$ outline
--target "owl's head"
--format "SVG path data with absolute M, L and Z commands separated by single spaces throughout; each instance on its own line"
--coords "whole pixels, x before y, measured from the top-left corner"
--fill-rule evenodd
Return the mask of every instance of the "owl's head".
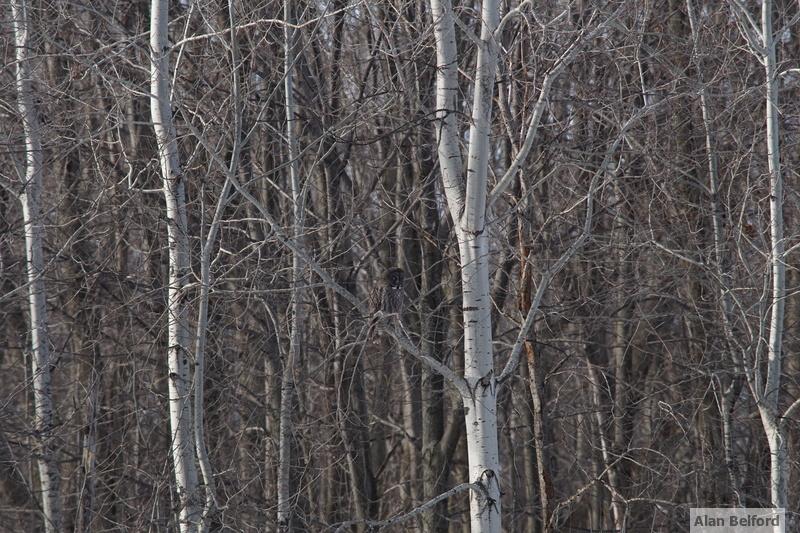
M 387 270 L 386 278 L 387 286 L 393 289 L 402 289 L 404 280 L 404 271 L 399 268 L 391 268 Z

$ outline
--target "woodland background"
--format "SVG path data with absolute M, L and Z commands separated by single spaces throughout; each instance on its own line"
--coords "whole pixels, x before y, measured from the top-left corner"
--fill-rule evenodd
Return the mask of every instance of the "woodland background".
M 503 529 L 510 531 L 684 531 L 690 506 L 770 506 L 770 448 L 751 373 L 765 365 L 777 260 L 786 270 L 778 409 L 783 413 L 800 395 L 798 259 L 800 88 L 800 5 L 788 0 L 762 3 L 772 12 L 781 192 L 777 199 L 768 158 L 765 69 L 746 37 L 761 25 L 761 3 L 750 1 L 623 0 L 608 2 L 550 0 L 526 5 L 500 32 L 488 165 L 490 186 L 499 180 L 522 147 L 547 74 L 573 42 L 578 49 L 547 88 L 534 145 L 510 184 L 487 211 L 494 363 L 504 365 L 544 275 L 582 235 L 590 196 L 594 203 L 585 241 L 552 276 L 524 346 L 522 364 L 497 395 Z M 291 232 L 332 279 L 362 302 L 379 287 L 389 266 L 405 269 L 407 304 L 401 326 L 418 350 L 461 374 L 464 368 L 461 265 L 437 156 L 436 103 L 437 55 L 431 6 L 424 0 L 282 2 L 266 0 L 183 0 L 169 5 L 169 97 L 185 189 L 188 266 L 183 293 L 191 335 L 199 323 L 207 336 L 201 390 L 189 374 L 188 391 L 200 390 L 205 443 L 215 486 L 206 528 L 223 531 L 278 531 L 281 406 L 289 397 L 289 510 L 294 530 L 333 531 L 344 521 L 391 519 L 470 479 L 462 402 L 443 377 L 416 358 L 306 266 L 295 264 L 284 237 Z M 170 259 L 159 147 L 151 116 L 150 3 L 138 1 L 13 0 L 30 29 L 21 62 L 10 5 L 1 6 L 0 152 L 0 531 L 44 531 L 40 458 L 48 456 L 59 479 L 55 493 L 62 531 L 181 531 L 168 408 L 168 294 Z M 29 95 L 40 125 L 42 165 L 39 224 L 53 421 L 47 428 L 37 424 L 30 311 L 25 236 L 26 132 L 17 73 L 23 62 L 29 66 Z M 474 87 L 481 4 L 455 0 L 459 126 L 465 133 Z M 469 531 L 469 497 L 462 490 L 389 530 Z M 800 509 L 797 417 L 793 409 L 784 424 L 788 453 L 787 508 Z M 293 72 L 294 150 L 287 128 L 286 57 Z M 785 253 L 775 258 L 772 201 L 782 209 Z M 197 319 L 204 283 L 208 290 L 207 322 Z M 219 227 L 203 261 L 210 224 Z M 501 15 L 517 7 L 516 0 L 502 0 Z M 303 326 L 291 325 L 299 308 Z

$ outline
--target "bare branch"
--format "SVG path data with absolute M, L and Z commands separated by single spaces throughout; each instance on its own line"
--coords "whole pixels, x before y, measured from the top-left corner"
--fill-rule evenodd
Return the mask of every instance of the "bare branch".
M 511 354 L 501 374 L 496 380 L 500 383 L 506 381 L 515 371 L 519 363 L 521 352 L 529 331 L 533 324 L 543 296 L 553 278 L 584 244 L 590 235 L 594 204 L 593 198 L 599 180 L 607 171 L 613 156 L 631 125 L 643 115 L 652 111 L 658 105 L 652 105 L 638 111 L 622 126 L 615 140 L 607 149 L 603 160 L 600 166 L 592 177 L 586 199 L 586 216 L 582 233 L 551 267 L 542 276 L 530 309 L 514 343 Z
M 336 532 L 342 532 L 353 526 L 363 524 L 367 526 L 372 530 L 380 530 L 389 526 L 399 524 L 408 520 L 434 507 L 437 503 L 470 489 L 481 495 L 482 497 L 486 497 L 486 489 L 481 485 L 473 483 L 463 483 L 439 495 L 410 511 L 382 521 L 350 521 L 344 522 L 338 525 Z
M 554 81 L 577 54 L 584 44 L 591 40 L 599 32 L 607 27 L 612 19 L 618 14 L 619 10 L 601 24 L 597 26 L 592 30 L 582 32 L 561 55 L 545 76 L 542 86 L 529 123 L 525 139 L 522 146 L 501 179 L 497 183 L 489 195 L 486 208 L 491 208 L 512 182 L 527 158 L 537 136 L 539 124 L 549 97 L 550 90 Z M 595 20 L 599 12 L 595 11 L 590 19 L 589 25 Z

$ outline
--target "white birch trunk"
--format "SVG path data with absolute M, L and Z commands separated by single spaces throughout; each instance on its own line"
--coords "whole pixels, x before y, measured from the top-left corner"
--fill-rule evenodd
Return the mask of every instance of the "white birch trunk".
M 495 37 L 500 25 L 498 0 L 483 0 L 481 15 L 481 33 L 477 44 L 478 48 L 465 185 L 463 180 L 458 125 L 458 59 L 455 34 L 455 20 L 451 0 L 430 0 L 437 54 L 436 101 L 436 128 L 438 156 L 445 194 L 458 242 L 461 268 L 466 390 L 460 389 L 465 412 L 470 482 L 485 490 L 472 492 L 470 498 L 471 527 L 473 532 L 499 532 L 501 528 L 500 473 L 496 404 L 498 387 L 502 379 L 495 376 L 493 365 L 488 237 L 485 226 L 488 192 L 489 144 L 498 49 Z M 547 76 L 524 145 L 488 200 L 489 205 L 497 198 L 515 175 L 531 147 L 547 94 L 554 78 L 577 51 L 579 40 L 571 45 Z M 518 354 L 508 364 L 508 373 L 513 372 L 519 360 Z M 513 10 L 503 21 L 509 20 L 519 10 Z
M 777 422 L 782 364 L 782 352 L 785 292 L 785 275 L 783 225 L 783 187 L 780 160 L 775 44 L 773 37 L 771 0 L 762 0 L 762 33 L 764 52 L 763 62 L 766 76 L 766 114 L 768 165 L 770 178 L 771 252 L 770 257 L 772 273 L 772 292 L 770 330 L 768 344 L 768 362 L 766 386 L 764 390 L 764 405 L 761 409 L 762 420 L 769 444 L 771 456 L 771 496 L 773 507 L 785 509 L 787 502 L 787 490 L 788 458 L 785 436 Z
M 787 508 L 788 451 L 784 421 L 779 412 L 779 403 L 782 367 L 782 353 L 786 288 L 784 228 L 783 219 L 783 184 L 780 160 L 776 58 L 772 19 L 772 0 L 761 0 L 761 27 L 759 28 L 740 0 L 732 0 L 732 7 L 739 20 L 743 35 L 765 69 L 765 109 L 766 133 L 770 194 L 770 263 L 772 278 L 772 288 L 769 304 L 770 313 L 769 336 L 767 340 L 767 376 L 764 382 L 760 383 L 759 356 L 754 363 L 754 371 L 747 374 L 749 385 L 757 402 L 762 424 L 770 449 L 771 458 L 770 479 L 771 502 L 774 508 Z
M 770 450 L 770 494 L 773 508 L 781 508 L 786 509 L 788 500 L 787 493 L 788 461 L 787 435 L 782 426 L 774 417 L 766 414 L 765 409 L 761 408 L 761 417 Z M 776 529 L 776 533 L 782 530 Z
M 499 22 L 499 9 L 497 0 L 483 0 L 481 15 L 481 32 L 478 51 L 469 140 L 466 193 L 467 210 L 463 213 L 464 230 L 472 233 L 483 232 L 486 211 L 487 183 L 489 151 L 489 136 L 491 129 L 494 87 L 497 61 L 497 45 L 494 34 Z
M 462 287 L 465 361 L 464 377 L 473 393 L 471 397 L 463 397 L 469 462 L 470 482 L 485 487 L 486 495 L 474 491 L 469 495 L 472 532 L 491 533 L 500 532 L 500 498 L 499 475 L 500 471 L 496 405 L 497 384 L 493 374 L 493 366 L 488 251 L 487 237 L 481 233 L 466 233 L 467 238 L 459 238 Z
M 785 288 L 785 275 L 783 229 L 783 190 L 780 161 L 777 90 L 776 84 L 775 49 L 772 34 L 772 0 L 762 0 L 762 29 L 764 49 L 763 62 L 765 66 L 766 84 L 766 110 L 767 142 L 769 177 L 770 182 L 771 248 L 770 259 L 773 279 L 770 330 L 768 345 L 768 366 L 767 383 L 764 391 L 765 399 L 770 406 L 776 408 L 780 384 Z
M 461 268 L 465 363 L 464 377 L 469 387 L 469 395 L 461 395 L 464 402 L 470 482 L 484 488 L 485 492 L 473 491 L 470 496 L 471 527 L 474 533 L 495 533 L 500 531 L 500 472 L 496 404 L 497 385 L 493 371 L 488 243 L 485 227 L 489 144 L 496 59 L 494 32 L 499 20 L 498 6 L 496 0 L 485 0 L 482 9 L 482 25 L 470 135 L 466 190 L 466 196 L 462 184 L 461 156 L 458 141 L 457 106 L 457 56 L 452 6 L 450 0 L 431 0 L 437 48 L 436 122 L 439 160 L 447 201 L 458 239 Z
M 168 0 L 152 0 L 150 33 L 151 75 L 151 92 L 150 96 L 151 116 L 157 140 L 163 190 L 166 204 L 166 215 L 168 235 L 169 269 L 167 314 L 168 324 L 168 395 L 171 430 L 171 451 L 179 503 L 179 528 L 182 533 L 196 532 L 199 515 L 197 500 L 198 481 L 193 438 L 191 405 L 188 400 L 189 382 L 187 299 L 185 288 L 188 271 L 188 241 L 184 183 L 180 165 L 176 136 L 173 124 L 169 86 L 168 5 Z
M 29 39 L 29 28 L 28 9 L 25 0 L 12 0 L 11 4 L 16 54 L 16 87 L 18 106 L 22 119 L 25 138 L 26 166 L 25 179 L 20 197 L 23 212 L 30 321 L 31 359 L 34 395 L 34 424 L 36 439 L 38 472 L 41 491 L 41 506 L 46 533 L 56 533 L 60 531 L 62 522 L 59 493 L 60 475 L 52 447 L 53 413 L 51 382 L 51 359 L 47 326 L 46 303 L 46 292 L 43 276 L 44 265 L 42 247 L 41 195 L 42 189 L 43 158 L 39 123 L 33 97 L 32 77 L 28 55 Z
M 290 332 L 290 347 L 287 359 L 284 363 L 281 386 L 278 485 L 278 500 L 277 521 L 281 531 L 293 531 L 293 518 L 291 475 L 293 418 L 295 390 L 294 374 L 301 357 L 302 335 L 305 318 L 303 280 L 303 261 L 298 253 L 292 253 L 292 293 Z M 302 247 L 304 228 L 304 203 L 299 172 L 299 152 L 295 128 L 295 111 L 293 79 L 293 64 L 295 60 L 294 39 L 294 30 L 289 24 L 284 24 L 285 47 L 284 62 L 284 79 L 286 122 L 291 190 L 293 205 L 293 238 L 298 247 Z M 292 23 L 292 3 L 287 0 L 284 4 L 284 18 L 287 23 Z
M 437 53 L 436 100 L 435 126 L 437 139 L 438 161 L 442 177 L 446 198 L 451 212 L 464 208 L 464 194 L 461 176 L 462 172 L 462 160 L 459 146 L 458 111 L 456 97 L 459 91 L 456 40 L 451 0 L 431 0 L 431 5 Z M 458 223 L 460 213 L 454 218 L 455 230 L 458 234 L 461 229 Z

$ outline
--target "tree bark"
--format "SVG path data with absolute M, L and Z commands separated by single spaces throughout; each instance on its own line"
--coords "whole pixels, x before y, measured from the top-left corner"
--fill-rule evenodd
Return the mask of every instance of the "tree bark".
M 784 426 L 778 414 L 782 365 L 782 353 L 786 288 L 786 266 L 784 261 L 783 190 L 783 179 L 780 164 L 780 153 L 776 59 L 772 20 L 772 0 L 761 0 L 761 29 L 764 51 L 762 62 L 765 68 L 765 92 L 766 136 L 769 178 L 770 202 L 770 236 L 771 248 L 770 259 L 772 275 L 771 312 L 769 331 L 767 374 L 763 402 L 760 411 L 771 454 L 770 484 L 772 505 L 776 508 L 786 508 L 788 501 L 787 489 L 788 479 L 788 453 Z
M 287 359 L 284 363 L 281 384 L 281 396 L 278 483 L 278 500 L 277 519 L 279 527 L 282 531 L 293 531 L 293 491 L 291 475 L 294 400 L 296 395 L 294 377 L 302 356 L 303 333 L 306 320 L 305 295 L 303 275 L 304 265 L 298 253 L 292 253 L 292 295 L 290 321 L 290 345 Z M 296 107 L 294 101 L 293 66 L 295 60 L 294 29 L 287 24 L 284 27 L 284 81 L 286 121 L 286 133 L 288 144 L 289 172 L 293 211 L 293 237 L 299 248 L 303 246 L 305 207 L 304 195 L 300 180 L 299 151 L 295 127 L 296 119 Z M 284 4 L 284 17 L 287 22 L 293 21 L 292 2 L 286 0 Z
M 476 83 L 470 134 L 466 190 L 462 185 L 456 102 L 457 84 L 457 59 L 453 12 L 450 0 L 431 0 L 437 49 L 436 122 L 439 159 L 449 210 L 454 223 L 458 243 L 461 271 L 465 366 L 464 375 L 470 394 L 463 397 L 467 441 L 470 482 L 486 489 L 484 493 L 473 491 L 469 494 L 472 533 L 495 533 L 500 531 L 501 511 L 499 476 L 500 471 L 497 426 L 497 383 L 494 376 L 492 343 L 488 237 L 485 230 L 489 141 L 496 58 L 494 31 L 498 24 L 499 14 L 497 2 L 492 0 L 483 1 L 481 18 L 482 24 L 476 71 Z
M 179 507 L 179 528 L 182 533 L 192 533 L 197 530 L 200 513 L 197 500 L 198 480 L 192 428 L 192 409 L 188 398 L 190 381 L 186 283 L 189 270 L 189 253 L 184 176 L 180 165 L 176 134 L 173 121 L 169 82 L 168 0 L 151 0 L 150 27 L 150 111 L 157 142 L 163 190 L 166 206 L 166 218 L 168 238 L 169 268 L 167 313 L 168 329 L 168 396 L 171 431 L 171 450 Z
M 786 508 L 788 500 L 788 451 L 786 443 L 785 417 L 781 417 L 779 404 L 783 356 L 784 314 L 786 290 L 786 275 L 783 212 L 783 180 L 780 163 L 780 153 L 776 57 L 772 18 L 772 0 L 761 0 L 761 26 L 759 31 L 754 20 L 739 1 L 732 0 L 732 7 L 739 20 L 740 27 L 753 52 L 765 68 L 765 102 L 766 144 L 769 176 L 770 224 L 770 251 L 771 289 L 768 308 L 770 312 L 767 348 L 766 379 L 761 383 L 761 373 L 759 368 L 761 349 L 757 347 L 753 370 L 745 367 L 749 384 L 755 398 L 771 454 L 770 483 L 771 502 L 774 508 Z
M 528 496 L 530 500 L 538 497 L 540 507 L 539 511 L 540 515 L 536 523 L 542 533 L 550 533 L 550 516 L 553 493 L 552 478 L 546 453 L 547 447 L 546 441 L 547 433 L 545 427 L 541 355 L 536 352 L 534 341 L 527 338 L 524 343 L 530 403 L 531 430 L 533 437 L 533 449 L 535 456 L 535 479 L 529 479 Z M 526 314 L 532 305 L 533 264 L 527 260 L 530 253 L 528 242 L 524 233 L 524 223 L 521 216 L 517 221 L 520 264 L 519 266 L 520 290 L 518 306 L 521 313 Z M 531 213 L 539 222 L 545 218 Z M 534 493 L 534 480 L 538 490 Z
M 34 426 L 42 510 L 45 529 L 48 533 L 60 532 L 62 521 L 61 503 L 59 494 L 60 474 L 53 447 L 53 405 L 51 384 L 53 365 L 48 336 L 46 290 L 44 282 L 44 263 L 42 245 L 42 223 L 41 204 L 43 169 L 43 155 L 39 120 L 34 102 L 31 67 L 28 55 L 30 24 L 28 8 L 26 0 L 11 0 L 16 60 L 16 83 L 17 103 L 23 125 L 25 140 L 25 178 L 19 198 L 22 206 L 25 238 L 26 270 L 28 285 L 29 321 L 31 348 L 31 370 L 33 378 L 34 410 Z

